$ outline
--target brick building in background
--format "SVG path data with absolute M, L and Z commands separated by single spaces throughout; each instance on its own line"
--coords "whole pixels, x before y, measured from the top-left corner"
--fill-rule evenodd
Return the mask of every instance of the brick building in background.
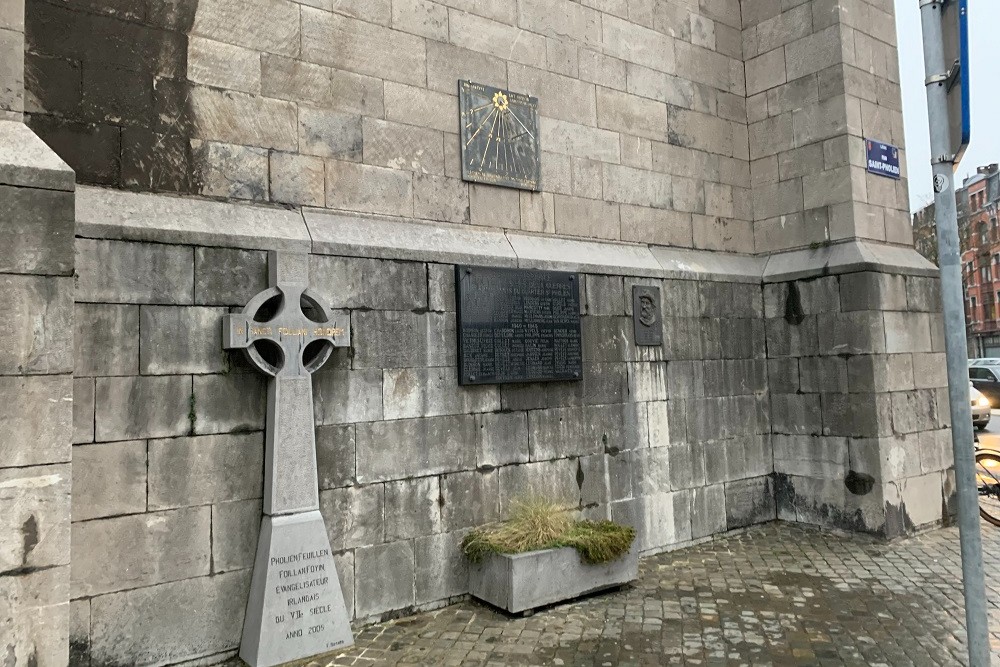
M 966 317 L 970 357 L 1000 357 L 1000 225 L 998 211 L 1000 200 L 1000 167 L 995 163 L 977 168 L 977 173 L 964 179 L 962 187 L 956 191 L 958 224 L 961 243 Z M 935 225 L 935 207 L 932 203 L 913 214 L 915 248 L 930 261 L 937 263 L 937 237 Z

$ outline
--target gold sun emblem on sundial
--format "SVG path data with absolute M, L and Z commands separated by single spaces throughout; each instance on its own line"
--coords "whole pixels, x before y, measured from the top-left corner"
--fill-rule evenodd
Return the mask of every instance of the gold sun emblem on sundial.
M 528 96 L 482 85 L 463 82 L 460 91 L 462 127 L 463 178 L 474 181 L 536 190 L 539 183 L 537 99 Z

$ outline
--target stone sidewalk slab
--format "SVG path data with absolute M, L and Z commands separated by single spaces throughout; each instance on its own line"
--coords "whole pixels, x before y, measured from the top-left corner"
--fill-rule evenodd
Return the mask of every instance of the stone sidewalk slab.
M 890 544 L 853 536 L 842 536 L 783 523 L 773 523 L 715 541 L 642 560 L 638 583 L 618 591 L 551 608 L 528 618 L 512 618 L 472 601 L 359 630 L 356 645 L 348 651 L 308 663 L 309 667 L 352 665 L 606 666 L 715 665 L 917 666 L 966 664 L 958 530 L 951 527 Z M 995 665 L 1000 663 L 1000 586 L 987 576 Z M 1000 531 L 983 524 L 986 572 L 995 572 L 1000 564 Z

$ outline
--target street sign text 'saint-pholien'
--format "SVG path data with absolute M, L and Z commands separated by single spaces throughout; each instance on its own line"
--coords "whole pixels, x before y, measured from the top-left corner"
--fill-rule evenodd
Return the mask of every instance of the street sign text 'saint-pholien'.
M 898 147 L 869 139 L 866 139 L 866 158 L 867 172 L 895 179 L 899 179 L 901 175 Z

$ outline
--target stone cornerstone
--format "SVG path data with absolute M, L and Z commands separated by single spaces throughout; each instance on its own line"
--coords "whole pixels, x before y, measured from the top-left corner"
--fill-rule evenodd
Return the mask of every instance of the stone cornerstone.
M 238 354 L 222 350 L 221 322 L 268 286 L 268 250 L 308 254 L 309 284 L 350 321 L 352 347 L 338 348 L 313 380 L 319 500 L 349 617 L 360 624 L 446 604 L 468 593 L 460 541 L 470 528 L 505 517 L 517 497 L 539 493 L 636 527 L 640 552 L 650 555 L 775 518 L 893 538 L 949 519 L 953 482 L 940 305 L 935 269 L 912 250 L 905 183 L 866 174 L 864 139 L 903 145 L 892 1 L 880 0 L 182 0 L 163 2 L 0 0 L 0 240 L 0 311 L 8 348 L 0 373 L 0 663 L 17 667 L 209 664 L 234 656 L 240 642 L 262 509 L 267 382 Z M 454 264 L 579 271 L 584 379 L 574 383 L 458 386 Z M 522 191 L 462 181 L 458 92 L 460 78 L 539 98 L 542 191 Z M 638 347 L 633 334 L 632 289 L 634 285 L 660 287 L 664 344 Z

